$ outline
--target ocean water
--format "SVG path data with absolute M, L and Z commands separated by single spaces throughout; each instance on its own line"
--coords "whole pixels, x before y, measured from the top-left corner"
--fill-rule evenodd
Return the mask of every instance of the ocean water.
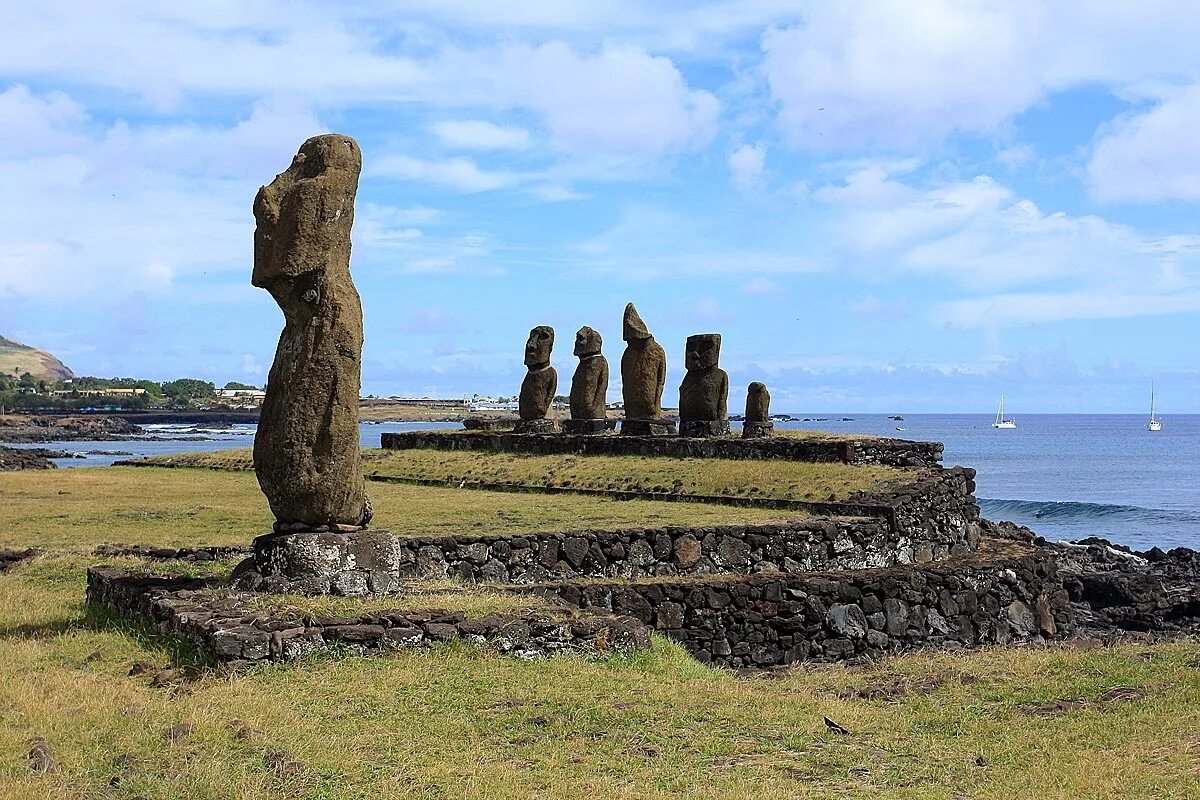
M 993 430 L 991 414 L 913 414 L 898 422 L 879 414 L 791 414 L 814 419 L 809 422 L 776 422 L 778 427 L 880 435 L 944 442 L 944 464 L 971 466 L 977 470 L 977 495 L 986 518 L 1025 524 L 1047 538 L 1065 540 L 1097 535 L 1137 549 L 1185 547 L 1200 548 L 1200 415 L 1167 417 L 1162 432 L 1147 432 L 1145 415 L 1022 415 L 1015 430 Z M 81 453 L 93 450 L 128 451 L 141 456 L 251 446 L 255 427 L 243 425 L 201 432 L 212 440 L 195 442 L 64 442 L 41 446 Z M 359 427 L 362 447 L 378 447 L 383 432 L 460 426 L 456 423 L 365 423 Z M 130 456 L 90 455 L 82 459 L 59 460 L 61 467 L 103 466 Z M 191 426 L 151 426 L 151 433 L 168 436 Z
M 873 434 L 944 442 L 944 465 L 967 465 L 976 469 L 977 496 L 985 518 L 1020 523 L 1051 539 L 1066 540 L 1096 535 L 1140 550 L 1155 546 L 1200 548 L 1200 414 L 1166 417 L 1162 432 L 1148 432 L 1146 415 L 1069 415 L 1035 414 L 1018 416 L 1016 430 L 998 430 L 991 427 L 995 415 L 969 414 L 943 415 L 913 414 L 898 422 L 881 415 L 792 415 L 828 418 L 824 422 L 776 423 L 780 427 Z

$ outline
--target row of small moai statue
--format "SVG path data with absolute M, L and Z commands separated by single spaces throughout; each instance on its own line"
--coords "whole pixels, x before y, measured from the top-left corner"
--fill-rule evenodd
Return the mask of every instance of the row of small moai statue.
M 661 403 L 667 369 L 666 352 L 655 340 L 631 302 L 624 311 L 623 333 L 626 349 L 620 362 L 625 416 L 621 424 L 622 435 L 675 435 L 675 424 L 663 417 Z M 721 334 L 709 333 L 687 337 L 685 363 L 687 371 L 679 390 L 679 435 L 690 438 L 729 435 L 727 373 L 718 366 Z M 610 368 L 602 351 L 602 335 L 586 325 L 576 333 L 574 353 L 579 359 L 570 390 L 570 419 L 563 421 L 563 431 L 572 434 L 596 435 L 608 429 L 606 404 Z M 555 331 L 547 325 L 533 328 L 525 345 L 524 362 L 528 370 L 519 394 L 517 433 L 553 433 L 556 429 L 554 420 L 547 418 L 557 391 L 557 372 L 550 363 Z M 748 388 L 742 438 L 759 438 L 772 435 L 773 427 L 769 414 L 770 395 L 764 383 L 752 382 Z

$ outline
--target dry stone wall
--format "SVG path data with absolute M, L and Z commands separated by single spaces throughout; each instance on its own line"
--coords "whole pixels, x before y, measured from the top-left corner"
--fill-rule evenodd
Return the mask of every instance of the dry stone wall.
M 767 574 L 733 580 L 716 578 L 685 582 L 651 581 L 566 584 L 541 589 L 583 609 L 632 616 L 680 642 L 701 661 L 736 668 L 777 666 L 803 660 L 834 661 L 863 656 L 875 656 L 923 647 L 955 648 L 1058 637 L 1071 631 L 1072 619 L 1068 596 L 1056 574 L 1054 558 L 1049 552 L 1009 546 L 1005 549 L 929 565 L 821 574 Z
M 977 526 L 962 524 L 917 529 L 915 534 L 894 529 L 883 519 L 807 519 L 778 524 L 655 528 L 500 536 L 400 537 L 385 531 L 366 531 L 343 535 L 319 533 L 265 536 L 256 541 L 253 569 L 238 574 L 240 585 L 245 589 L 353 595 L 399 590 L 408 579 L 449 577 L 469 583 L 527 584 L 586 578 L 637 578 L 869 568 L 930 561 L 968 552 L 978 545 Z
M 432 431 L 412 431 L 381 434 L 381 446 L 385 449 L 424 449 L 542 454 L 607 455 L 649 455 L 679 457 L 737 459 L 782 459 L 812 462 L 835 462 L 903 467 L 937 467 L 941 460 L 944 448 L 941 443 L 886 439 L 802 439 L 778 436 L 769 438 L 747 439 L 728 437 L 693 438 L 674 436 L 649 436 L 615 435 L 589 436 L 562 434 L 535 435 L 476 430 L 456 432 Z
M 527 615 L 492 614 L 472 620 L 455 611 L 378 611 L 356 616 L 306 615 L 286 612 L 264 613 L 248 606 L 252 594 L 214 590 L 204 579 L 130 575 L 112 567 L 90 567 L 87 577 L 87 596 L 89 603 L 146 617 L 160 633 L 183 637 L 203 647 L 216 661 L 238 664 L 272 661 L 289 661 L 318 654 L 336 646 L 353 655 L 424 647 L 459 639 L 529 659 L 568 651 L 601 655 L 628 652 L 649 647 L 649 629 L 638 620 L 605 614 L 577 616 L 541 614 Z

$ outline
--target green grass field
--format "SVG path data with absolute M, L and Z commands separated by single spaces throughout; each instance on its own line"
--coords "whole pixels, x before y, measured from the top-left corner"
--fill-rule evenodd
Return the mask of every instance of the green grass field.
M 265 505 L 251 473 L 188 469 L 113 468 L 0 475 L 5 518 L 0 546 L 41 546 L 51 552 L 0 577 L 0 798 L 87 800 L 171 799 L 547 798 L 996 798 L 1137 798 L 1179 800 L 1200 796 L 1200 645 L 1193 641 L 1153 645 L 993 649 L 970 653 L 922 653 L 864 666 L 801 666 L 763 676 L 742 676 L 702 666 L 664 638 L 645 654 L 594 660 L 571 656 L 528 662 L 455 643 L 427 650 L 358 658 L 322 658 L 233 674 L 206 667 L 193 650 L 134 624 L 84 612 L 84 550 L 101 541 L 158 544 L 244 543 L 268 524 Z M 396 528 L 489 525 L 501 530 L 645 522 L 646 514 L 704 514 L 711 520 L 752 517 L 743 509 L 373 485 L 382 522 Z M 403 601 L 478 610 L 532 601 L 432 585 L 428 595 Z M 262 601 L 302 612 L 362 609 L 378 600 L 307 600 L 283 596 Z M 43 775 L 30 769 L 31 740 L 48 746 L 56 769 Z M 229 569 L 224 564 L 154 564 L 155 569 L 205 573 Z M 150 675 L 166 665 L 185 670 L 182 678 L 154 687 Z M 848 736 L 827 731 L 823 716 L 842 724 Z M 130 675 L 134 664 L 148 664 L 150 672 Z

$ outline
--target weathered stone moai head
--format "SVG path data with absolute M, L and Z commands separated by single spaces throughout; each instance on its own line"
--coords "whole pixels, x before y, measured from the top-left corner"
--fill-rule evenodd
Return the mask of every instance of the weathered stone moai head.
M 702 436 L 721 435 L 729 431 L 727 406 L 728 390 L 728 375 L 718 366 L 721 338 L 720 334 L 700 334 L 687 337 L 685 361 L 688 370 L 680 387 L 680 399 L 679 406 L 681 425 L 680 434 L 686 436 Z
M 629 303 L 625 309 L 623 321 L 623 338 L 628 344 L 621 361 L 622 384 L 626 421 L 660 420 L 662 416 L 661 399 L 665 381 L 667 366 L 666 353 L 656 341 L 639 315 L 633 303 Z
M 524 363 L 529 368 L 522 384 L 518 402 L 520 420 L 524 422 L 545 421 L 551 407 L 557 388 L 557 372 L 550 364 L 554 338 L 554 329 L 548 326 L 537 326 L 531 330 L 525 346 L 524 355 Z M 527 426 L 517 426 L 524 432 L 541 432 L 541 428 L 531 428 Z M 552 424 L 548 424 L 547 429 L 552 430 Z
M 256 222 L 252 284 L 269 291 L 284 313 L 285 323 L 270 372 L 254 446 L 256 476 L 276 518 L 278 530 L 322 529 L 351 530 L 364 527 L 371 518 L 359 453 L 358 410 L 363 332 L 361 304 L 349 271 L 354 204 L 362 161 L 360 148 L 351 137 L 331 133 L 306 140 L 286 171 L 258 191 L 253 209 Z
M 625 309 L 623 319 L 623 340 L 627 342 L 638 340 L 654 339 L 652 335 L 638 313 L 633 303 L 629 302 Z
M 609 373 L 607 359 L 601 354 L 602 344 L 601 334 L 585 325 L 576 334 L 574 353 L 580 360 L 573 377 L 570 396 L 571 422 L 588 422 L 590 424 L 569 424 L 565 426 L 568 433 L 601 433 L 605 430 L 606 402 Z
M 531 330 L 525 346 L 524 357 L 524 364 L 528 367 L 533 368 L 549 364 L 555 336 L 552 326 L 537 326 Z
M 696 334 L 688 337 L 685 350 L 685 366 L 687 370 L 703 370 L 718 366 L 721 342 L 721 334 Z
M 574 355 L 578 357 L 583 358 L 588 356 L 600 354 L 602 349 L 602 338 L 599 332 L 588 326 L 582 326 L 576 334 L 574 349 Z
M 770 421 L 769 407 L 770 403 L 770 394 L 765 384 L 761 382 L 753 382 L 748 385 L 746 403 L 745 420 L 751 422 L 766 422 Z

